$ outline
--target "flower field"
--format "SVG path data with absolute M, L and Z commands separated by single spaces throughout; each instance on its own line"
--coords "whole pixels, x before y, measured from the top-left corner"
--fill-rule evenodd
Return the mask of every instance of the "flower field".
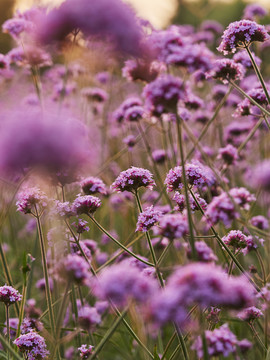
M 0 54 L 0 200 L 0 359 L 15 360 L 67 359 L 130 360 L 207 360 L 228 359 L 235 360 L 270 359 L 270 261 L 269 227 L 270 183 L 270 80 L 269 75 L 270 25 L 261 25 L 269 10 L 257 4 L 246 5 L 242 17 L 224 27 L 219 22 L 206 19 L 197 27 L 187 24 L 176 24 L 160 30 L 138 16 L 130 6 L 118 0 L 66 0 L 57 8 L 34 7 L 23 12 L 18 11 L 2 24 L 2 31 L 12 39 L 13 47 L 7 54 Z

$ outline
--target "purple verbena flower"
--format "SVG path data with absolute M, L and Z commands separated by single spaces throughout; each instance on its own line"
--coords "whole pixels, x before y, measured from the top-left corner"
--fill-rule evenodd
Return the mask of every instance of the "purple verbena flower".
M 247 20 L 242 20 L 231 23 L 224 32 L 222 36 L 222 41 L 218 48 L 218 51 L 223 52 L 224 56 L 230 52 L 235 52 L 237 47 L 244 47 L 255 41 L 263 42 L 269 39 L 270 37 L 267 32 L 264 26 L 260 25 L 253 21 Z
M 236 53 L 233 57 L 234 62 L 239 63 L 247 69 L 252 69 L 253 67 L 251 60 L 248 54 L 245 50 L 244 50 Z M 252 52 L 251 52 L 254 59 L 258 67 L 260 67 L 262 60 L 258 57 Z
M 108 98 L 108 95 L 106 91 L 102 89 L 98 88 L 94 88 L 86 87 L 88 88 L 83 88 L 81 91 L 82 96 L 86 98 L 87 100 L 91 102 L 91 101 L 101 103 L 105 102 Z
M 152 157 L 153 161 L 157 163 L 158 164 L 162 164 L 166 161 L 167 155 L 166 151 L 162 149 L 157 149 L 152 152 Z
M 263 230 L 267 230 L 269 228 L 269 224 L 268 219 L 261 215 L 258 215 L 251 218 L 250 221 L 251 224 L 259 229 Z
M 135 267 L 130 266 L 130 264 L 126 262 L 106 267 L 105 269 L 101 271 L 98 281 L 95 282 L 94 287 L 94 292 L 99 299 L 106 300 L 110 300 L 118 306 L 125 306 L 129 300 L 134 299 L 140 302 L 145 302 L 151 298 L 158 288 L 156 280 L 153 278 L 145 275 Z
M 85 214 L 92 214 L 101 206 L 101 202 L 100 199 L 94 196 L 90 195 L 85 195 L 83 196 L 79 196 L 74 200 L 73 205 L 73 212 L 78 215 Z
M 152 206 L 148 207 L 143 211 L 143 212 L 139 214 L 137 223 L 136 227 L 136 231 L 139 231 L 146 232 L 158 221 L 162 214 L 161 212 L 157 210 Z
M 226 165 L 234 165 L 239 158 L 238 154 L 238 150 L 233 145 L 229 144 L 224 147 L 225 148 L 220 148 L 218 152 L 219 153 L 218 158 L 223 160 Z
M 90 177 L 83 179 L 80 183 L 80 184 L 85 195 L 92 195 L 98 193 L 102 194 L 106 194 L 107 192 L 106 186 L 103 181 L 99 178 L 95 177 Z
M 146 109 L 151 112 L 155 116 L 159 116 L 165 113 L 176 112 L 177 102 L 185 97 L 185 89 L 184 84 L 182 80 L 171 75 L 164 75 L 159 77 L 154 81 L 146 85 L 143 91 L 143 96 L 145 100 Z
M 263 17 L 267 15 L 267 9 L 257 3 L 252 3 L 254 4 L 249 4 L 245 7 L 244 11 L 243 18 L 249 20 L 253 20 L 257 17 Z
M 78 321 L 80 326 L 84 329 L 88 331 L 93 331 L 94 328 L 95 330 L 96 325 L 100 324 L 101 321 L 101 317 L 96 308 L 92 307 L 88 306 L 90 305 L 86 305 L 82 307 L 81 307 L 78 312 Z
M 39 188 L 35 187 L 29 188 L 31 187 L 29 187 L 20 191 L 18 195 L 18 201 L 16 202 L 17 210 L 18 211 L 25 213 L 23 214 L 28 214 L 34 211 L 35 214 L 38 208 L 38 210 L 46 208 L 48 204 L 48 199 L 44 192 L 42 192 Z
M 244 321 L 250 322 L 263 316 L 263 314 L 261 310 L 254 306 L 247 308 L 242 310 L 242 311 L 237 314 L 238 318 L 239 318 Z
M 182 212 L 183 212 L 186 207 L 186 202 L 185 195 L 181 195 L 179 192 L 175 192 L 173 199 L 177 204 L 177 205 L 175 208 L 175 210 Z M 195 195 L 197 201 L 201 207 L 204 211 L 207 209 L 207 203 L 203 198 L 202 199 L 198 193 L 193 194 Z M 189 197 L 189 204 L 192 211 L 200 210 L 200 209 L 194 199 L 190 194 Z
M 196 254 L 197 256 L 197 260 L 200 262 L 214 262 L 218 260 L 218 259 L 211 248 L 203 241 L 196 241 L 194 245 L 195 245 Z M 187 254 L 189 258 L 192 258 L 191 254 L 192 255 L 191 249 L 188 245 L 187 252 Z
M 234 60 L 228 59 L 217 59 L 213 64 L 213 66 L 211 70 L 206 74 L 207 78 L 211 78 L 220 80 L 225 84 L 231 81 L 241 80 L 243 78 L 245 71 L 244 67 L 239 63 L 234 62 Z
M 186 217 L 181 214 L 167 214 L 160 218 L 160 219 L 158 227 L 158 234 L 171 240 L 178 239 L 179 239 L 188 234 L 188 223 Z
M 81 345 L 78 349 L 80 353 L 80 358 L 83 359 L 88 359 L 93 352 L 94 346 L 83 344 L 84 345 Z
M 68 254 L 64 259 L 57 264 L 55 270 L 56 274 L 60 277 L 60 279 L 67 281 L 74 282 L 81 285 L 85 283 L 86 279 L 87 281 L 89 277 L 89 265 L 81 256 Z
M 247 236 L 242 233 L 242 231 L 238 230 L 231 230 L 227 235 L 222 238 L 223 242 L 228 246 L 230 246 L 235 249 L 243 249 L 248 246 L 247 241 Z
M 35 332 L 36 331 L 31 330 L 29 333 L 21 335 L 14 341 L 14 344 L 17 345 L 20 351 L 21 352 L 26 354 L 28 360 L 39 360 L 44 359 L 49 355 L 44 338 Z
M 140 187 L 145 187 L 151 190 L 156 185 L 153 179 L 153 176 L 149 170 L 141 168 L 136 167 L 133 167 L 121 172 L 119 176 L 117 177 L 115 181 L 111 186 L 113 190 L 120 192 L 127 191 L 131 192 L 136 191 Z

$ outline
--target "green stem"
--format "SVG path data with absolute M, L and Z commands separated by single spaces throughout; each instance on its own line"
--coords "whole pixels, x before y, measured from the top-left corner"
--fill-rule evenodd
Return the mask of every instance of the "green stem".
M 264 344 L 256 330 L 253 324 L 251 323 L 249 323 L 249 325 L 255 337 L 258 341 L 258 342 L 261 346 L 263 349 L 266 355 L 267 349 Z
M 45 281 L 45 287 L 46 299 L 49 312 L 49 316 L 52 332 L 54 337 L 56 333 L 55 330 L 55 321 L 52 306 L 52 301 L 50 287 L 49 282 L 48 269 L 46 257 L 45 245 L 44 240 L 41 223 L 40 219 L 40 215 L 39 215 L 36 207 L 35 206 L 36 213 L 34 216 L 36 217 L 38 229 L 40 245 L 42 260 L 43 270 Z
M 245 46 L 246 49 L 251 60 L 253 67 L 260 82 L 264 91 L 266 97 L 268 101 L 269 106 L 270 104 L 270 97 L 268 92 L 264 81 L 261 73 L 257 65 L 255 60 L 252 55 L 251 50 L 250 52 L 249 46 Z
M 193 225 L 191 211 L 188 193 L 188 185 L 186 176 L 185 165 L 185 159 L 183 145 L 182 129 L 181 124 L 181 120 L 177 112 L 176 111 L 177 125 L 177 130 L 179 146 L 182 170 L 182 175 L 184 187 L 185 198 L 187 209 L 188 220 L 189 230 L 190 241 L 192 256 L 193 259 L 196 259 L 195 238 L 194 240 Z
M 105 334 L 104 336 L 96 348 L 94 353 L 90 356 L 89 360 L 91 360 L 95 359 L 103 347 L 113 334 L 117 328 L 120 323 L 127 313 L 127 308 L 126 311 L 125 309 L 119 318 L 117 319 Z
M 7 341 L 10 347 L 10 333 L 9 318 L 9 305 L 5 305 L 6 311 L 6 320 L 7 336 Z M 7 359 L 9 360 L 10 356 L 10 352 L 8 350 L 7 355 Z
M 174 325 L 174 326 L 177 333 L 178 339 L 181 345 L 182 350 L 184 357 L 185 360 L 189 360 L 189 357 L 185 342 L 185 340 L 179 327 L 175 322 Z
M 24 310 L 26 299 L 27 284 L 23 284 L 22 296 L 22 300 L 20 305 L 19 320 L 17 329 L 16 338 L 18 338 L 20 336 L 21 326 L 24 315 Z
M 160 265 L 161 263 L 168 251 L 171 247 L 173 243 L 173 241 L 170 241 L 169 243 L 165 248 L 161 254 L 157 262 L 157 265 Z
M 129 254 L 141 262 L 149 266 L 154 267 L 155 265 L 149 262 L 142 259 L 127 248 L 110 234 L 105 230 L 102 226 L 92 215 L 88 214 L 88 215 L 90 218 L 101 231 L 105 234 L 120 247 L 124 250 Z
M 151 254 L 152 258 L 158 277 L 161 287 L 164 287 L 164 284 L 162 276 L 159 269 L 157 260 L 153 246 L 151 240 L 150 236 L 148 231 L 146 231 L 146 236 L 148 244 Z M 134 193 L 137 203 L 140 213 L 144 212 L 143 211 L 142 207 L 138 193 L 137 189 Z

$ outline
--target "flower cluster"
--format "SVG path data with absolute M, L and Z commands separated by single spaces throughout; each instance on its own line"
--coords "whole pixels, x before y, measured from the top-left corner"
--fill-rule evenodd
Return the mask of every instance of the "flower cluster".
M 10 286 L 6 285 L 0 287 L 0 302 L 4 302 L 7 306 L 16 302 L 22 300 L 22 296 L 17 290 Z
M 151 190 L 156 185 L 153 179 L 153 176 L 149 170 L 141 168 L 135 167 L 131 167 L 125 171 L 121 172 L 114 182 L 111 187 L 115 190 L 119 192 L 127 191 L 131 192 L 136 191 L 140 187 L 145 187 Z
M 33 212 L 36 213 L 38 209 L 42 209 L 48 206 L 48 199 L 44 192 L 42 192 L 39 188 L 35 187 L 31 187 L 33 188 L 26 188 L 19 192 L 18 197 L 18 201 L 16 202 L 17 208 L 17 210 L 26 214 Z
M 27 359 L 32 360 L 37 360 L 44 359 L 49 355 L 44 338 L 35 332 L 36 331 L 31 330 L 29 333 L 21 335 L 14 341 L 14 344 L 18 346 L 19 350 L 25 355 Z
M 161 213 L 158 209 L 157 211 L 152 205 L 151 207 L 147 207 L 140 215 L 139 213 L 136 229 L 136 231 L 140 231 L 145 232 L 149 230 L 155 223 L 157 223 L 162 214 Z

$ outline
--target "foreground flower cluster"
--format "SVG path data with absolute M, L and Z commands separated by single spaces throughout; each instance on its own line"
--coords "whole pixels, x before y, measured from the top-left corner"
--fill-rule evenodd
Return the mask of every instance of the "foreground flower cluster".
M 0 348 L 5 357 L 28 360 L 127 359 L 268 359 L 269 355 L 269 248 L 270 163 L 269 159 L 270 101 L 266 59 L 270 48 L 270 25 L 259 25 L 260 19 L 268 14 L 267 10 L 256 4 L 246 6 L 242 19 L 229 24 L 226 30 L 216 21 L 204 21 L 197 29 L 189 25 L 173 25 L 158 31 L 148 22 L 138 17 L 130 7 L 119 0 L 66 0 L 56 9 L 36 7 L 17 13 L 3 24 L 2 30 L 11 36 L 15 45 L 7 54 L 0 54 L 1 117 L 0 126 L 1 231 Z

